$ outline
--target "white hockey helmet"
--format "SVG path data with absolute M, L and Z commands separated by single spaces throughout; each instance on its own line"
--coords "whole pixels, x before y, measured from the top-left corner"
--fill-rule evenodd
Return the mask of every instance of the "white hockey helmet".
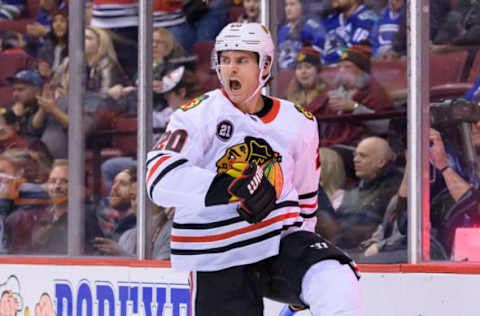
M 222 29 L 222 30 L 216 38 L 215 45 L 215 66 L 218 77 L 223 86 L 224 85 L 220 73 L 220 67 L 219 52 L 226 51 L 238 50 L 256 52 L 259 56 L 259 67 L 260 71 L 259 80 L 259 85 L 253 94 L 246 101 L 250 100 L 263 86 L 267 82 L 271 75 L 271 68 L 273 63 L 275 47 L 269 31 L 265 26 L 259 23 L 230 23 Z M 262 72 L 268 65 L 269 71 L 267 76 L 262 77 Z

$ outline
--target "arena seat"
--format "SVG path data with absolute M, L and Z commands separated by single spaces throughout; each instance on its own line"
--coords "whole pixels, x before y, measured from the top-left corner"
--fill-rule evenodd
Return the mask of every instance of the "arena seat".
M 231 5 L 230 9 L 229 7 L 228 17 L 228 21 L 230 22 L 234 22 L 238 21 L 238 19 L 243 13 L 243 7 L 240 5 Z
M 459 51 L 441 54 L 430 54 L 429 62 L 430 70 L 430 87 L 444 84 L 451 83 L 461 82 L 464 69 L 466 66 L 468 54 L 468 50 L 463 50 Z
M 196 70 L 198 71 L 202 70 L 212 72 L 211 67 L 211 53 L 214 47 L 215 42 L 213 40 L 211 41 L 199 41 L 193 44 L 193 53 L 198 57 L 196 66 Z
M 282 98 L 287 96 L 287 90 L 291 81 L 295 79 L 295 70 L 293 69 L 281 69 L 283 70 L 279 70 L 275 79 L 273 83 L 277 85 L 277 95 Z
M 36 17 L 40 8 L 40 0 L 27 0 L 26 8 L 25 12 L 27 17 L 32 19 Z
M 397 90 L 404 89 L 407 87 L 407 68 L 406 61 L 400 60 L 401 61 L 378 62 L 372 63 L 372 67 L 371 71 L 374 78 L 390 93 Z
M 32 67 L 33 59 L 29 55 L 21 53 L 4 53 L 0 55 L 0 85 L 6 85 L 5 79 L 10 76 L 14 74 L 18 71 L 24 69 L 28 69 Z
M 5 106 L 10 104 L 13 102 L 12 95 L 12 88 L 9 86 L 0 86 L 0 106 Z
M 121 116 L 116 119 L 113 125 L 112 146 L 115 149 L 120 150 L 123 156 L 135 156 L 137 151 L 137 117 L 131 117 Z

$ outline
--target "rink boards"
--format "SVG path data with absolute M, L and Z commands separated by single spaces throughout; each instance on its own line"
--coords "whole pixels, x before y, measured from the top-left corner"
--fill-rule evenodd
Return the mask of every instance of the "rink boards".
M 135 315 L 156 316 L 186 316 L 190 314 L 190 299 L 187 273 L 174 273 L 167 262 L 124 260 L 104 260 L 41 258 L 1 258 L 0 263 L 0 311 L 16 309 L 18 315 L 38 315 L 40 306 L 45 311 L 52 311 L 46 315 L 91 316 Z M 365 305 L 365 315 L 399 316 L 480 315 L 480 265 L 386 265 L 384 266 L 362 266 L 363 273 L 361 283 Z M 265 301 L 265 316 L 277 316 L 283 305 L 270 301 Z M 296 315 L 311 315 L 308 311 Z

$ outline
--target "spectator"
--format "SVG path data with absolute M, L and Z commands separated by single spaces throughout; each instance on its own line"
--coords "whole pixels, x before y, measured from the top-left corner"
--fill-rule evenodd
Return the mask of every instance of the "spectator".
M 399 30 L 401 14 L 402 15 L 406 14 L 404 0 L 389 0 L 388 6 L 376 22 L 370 37 L 372 44 L 372 52 L 374 57 L 379 60 L 391 60 L 397 57 L 395 52 L 393 50 L 393 41 Z
M 136 226 L 136 210 L 132 202 L 132 196 L 136 194 L 136 182 L 137 184 L 136 166 L 129 166 L 116 175 L 109 197 L 109 201 L 110 207 L 119 213 L 118 222 L 112 233 L 111 239 L 117 241 L 124 232 Z
M 477 1 L 465 0 L 457 0 L 453 6 L 452 10 L 448 13 L 446 21 L 440 28 L 438 33 L 434 39 L 435 44 L 466 45 L 476 45 L 480 43 L 480 5 Z
M 430 31 L 429 35 L 430 37 L 430 41 L 434 43 L 431 47 L 432 51 L 441 50 L 446 46 L 436 42 L 437 34 L 441 33 L 440 29 L 444 28 L 446 24 L 447 16 L 450 11 L 451 5 L 449 0 L 429 0 L 430 18 Z M 407 53 L 407 21 L 406 14 L 402 14 L 400 17 L 400 25 L 399 30 L 396 36 L 393 41 L 393 49 L 396 54 L 396 58 L 406 57 Z M 443 36 L 437 35 L 441 37 Z
M 152 246 L 152 259 L 157 260 L 168 260 L 170 257 L 170 234 L 173 221 L 172 221 L 174 209 L 170 207 L 166 209 L 152 204 L 152 221 L 153 225 Z M 134 257 L 137 253 L 137 229 L 134 227 L 124 232 L 120 237 L 119 241 L 117 242 L 111 239 L 97 237 L 94 242 L 101 253 L 110 255 Z M 136 207 L 136 202 L 132 202 Z
M 115 49 L 118 54 L 118 60 L 130 78 L 137 72 L 138 52 L 137 41 L 138 43 L 138 0 L 113 0 L 109 1 L 101 0 L 93 0 L 92 15 L 90 26 L 107 30 L 113 34 Z
M 66 102 L 60 102 L 59 98 L 55 96 L 54 87 L 50 84 L 45 86 L 43 94 L 37 97 L 39 106 L 37 118 L 42 120 L 42 125 L 45 127 L 41 139 L 47 146 L 49 150 L 55 158 L 67 158 L 68 152 L 68 119 L 68 108 Z M 86 122 L 87 136 L 89 131 L 89 122 Z
M 474 82 L 472 86 L 462 97 L 464 99 L 471 102 L 476 104 L 477 103 L 480 101 L 479 97 L 480 91 L 480 77 L 477 77 Z
M 328 198 L 334 210 L 338 209 L 343 198 L 344 194 L 344 190 L 347 183 L 347 179 L 343 159 L 335 150 L 321 146 L 319 150 L 320 155 L 322 170 L 320 178 L 320 184 Z
M 362 241 L 359 247 L 360 253 L 356 255 L 358 262 L 365 263 L 399 263 L 407 261 L 406 244 L 407 240 L 405 231 L 401 231 L 399 225 L 404 229 L 404 219 L 406 218 L 407 202 L 407 195 L 408 167 L 407 165 L 400 186 L 396 195 L 392 197 L 387 207 L 382 223 L 376 229 L 369 239 Z
M 193 99 L 196 95 L 198 86 L 195 74 L 185 69 L 184 65 L 165 75 L 162 80 L 162 86 L 158 85 L 155 92 L 162 95 L 166 102 L 167 106 L 163 109 L 159 111 L 154 111 L 153 116 L 153 127 L 161 130 L 165 130 L 169 121 L 171 114 L 183 105 L 187 104 L 188 101 Z M 157 136 L 157 141 L 159 136 Z
M 13 149 L 9 149 L 0 154 L 0 171 L 2 174 L 2 180 L 3 188 L 0 192 L 0 214 L 6 215 L 5 228 L 9 252 L 14 253 L 27 253 L 32 251 L 32 231 L 37 227 L 46 223 L 49 219 L 47 210 L 50 204 L 50 199 L 41 184 L 37 181 L 38 167 L 37 161 L 34 160 L 30 151 L 26 150 Z
M 137 193 L 137 188 L 136 165 L 132 165 L 124 169 L 116 175 L 110 194 L 110 207 L 118 212 L 118 222 L 111 235 L 109 238 L 96 238 L 94 241 L 94 245 L 100 253 L 112 255 L 132 256 L 134 247 L 132 244 L 125 240 L 120 241 L 121 237 L 127 232 L 136 228 L 136 210 L 137 206 L 136 201 Z M 124 244 L 124 242 L 130 245 Z
M 336 227 L 331 224 L 331 219 L 334 215 L 336 210 L 339 206 L 343 198 L 347 181 L 346 172 L 344 165 L 344 160 L 336 150 L 325 147 L 319 147 L 319 153 L 322 171 L 320 178 L 320 183 L 318 197 L 317 221 L 315 229 L 317 232 L 321 232 L 324 236 L 329 238 L 336 233 L 335 231 Z
M 198 41 L 207 41 L 214 40 L 220 31 L 227 23 L 228 15 L 229 1 L 221 0 L 210 0 L 208 1 L 203 1 L 203 5 L 196 6 L 195 3 L 199 5 L 199 1 L 183 1 L 182 8 L 187 21 L 182 24 L 167 28 L 189 53 L 192 51 L 193 44 Z M 157 26 L 164 26 L 162 25 L 154 24 Z M 164 2 L 165 0 L 156 0 Z
M 44 226 L 35 231 L 33 235 L 33 247 L 36 252 L 50 254 L 67 254 L 68 198 L 68 160 L 56 160 L 50 173 L 47 185 L 47 190 L 53 204 L 49 210 L 50 217 L 50 221 Z M 90 242 L 96 237 L 103 236 L 101 232 L 92 209 L 87 206 L 87 210 L 85 214 L 85 254 L 91 254 L 95 251 Z
M 344 1 L 338 0 L 332 0 L 332 7 L 334 11 L 323 20 L 323 25 L 326 34 L 324 40 L 318 43 L 319 48 L 321 49 L 323 61 L 323 65 L 329 65 L 338 63 L 341 59 L 342 52 L 347 48 L 358 44 L 369 37 L 372 31 L 375 22 L 377 18 L 375 13 L 362 4 L 361 0 Z
M 17 148 L 26 149 L 29 145 L 26 139 L 18 134 L 19 129 L 19 125 L 17 117 L 13 111 L 5 108 L 0 108 L 0 153 L 8 149 L 13 148 Z
M 287 23 L 278 30 L 278 35 L 277 46 L 279 67 L 283 69 L 295 67 L 295 59 L 302 47 L 304 42 L 308 42 L 313 43 L 314 46 L 323 40 L 324 30 L 321 23 L 313 19 L 307 19 L 303 17 L 302 0 L 286 0 L 285 5 L 285 12 Z
M 30 70 L 23 70 L 18 72 L 13 76 L 7 78 L 7 82 L 13 87 L 13 104 L 11 108 L 19 119 L 20 125 L 20 134 L 26 137 L 28 141 L 39 139 L 43 132 L 44 128 L 43 121 L 39 119 L 39 106 L 37 100 L 37 96 L 41 95 L 42 92 L 43 80 L 38 73 Z
M 154 79 L 153 83 L 154 87 L 159 84 L 167 69 L 173 65 L 170 64 L 180 64 L 192 62 L 192 58 L 186 57 L 186 52 L 173 36 L 166 28 L 158 27 L 153 30 L 153 71 Z M 137 90 L 135 86 L 125 86 L 118 84 L 109 89 L 109 95 L 114 99 L 118 100 L 131 94 L 133 94 L 126 100 L 122 100 L 122 102 L 127 103 L 129 107 L 131 103 L 134 103 L 133 108 L 135 108 L 134 113 L 136 113 L 137 102 L 138 102 L 136 93 L 131 93 Z M 158 103 L 157 96 L 154 92 L 154 104 Z M 134 80 L 136 83 L 138 80 Z
M 39 49 L 38 53 L 37 68 L 38 72 L 45 78 L 48 79 L 52 76 L 52 71 L 59 67 L 64 58 L 68 57 L 68 9 L 62 8 L 52 13 L 52 27 L 49 33 L 46 35 L 45 40 Z
M 452 164 L 453 159 L 446 149 L 440 133 L 434 129 L 430 129 L 430 136 L 431 146 L 429 150 L 431 164 L 430 168 L 435 175 L 434 180 L 430 185 L 433 192 L 430 199 L 431 206 L 430 211 L 430 219 L 432 223 L 432 237 L 442 242 L 441 246 L 436 243 L 431 244 L 431 259 L 448 259 L 443 252 L 450 255 L 453 245 L 455 229 L 465 225 L 463 215 L 468 217 L 472 223 L 480 221 L 480 215 L 477 211 L 478 202 L 477 198 L 478 192 L 465 180 L 455 164 Z M 369 263 L 398 263 L 407 261 L 407 175 L 406 171 L 397 195 L 392 198 L 382 223 L 377 228 L 370 238 L 362 242 L 360 249 L 362 253 L 357 256 L 360 262 Z M 433 187 L 438 186 L 437 182 L 442 182 L 448 199 L 443 198 L 442 202 L 448 205 L 441 205 L 441 210 L 437 210 L 438 203 L 432 202 L 438 198 Z M 453 219 L 449 224 L 448 219 Z M 443 245 L 444 249 L 438 249 Z
M 238 22 L 242 23 L 261 22 L 259 21 L 260 15 L 260 1 L 258 0 L 244 0 L 242 6 L 243 4 L 243 11 L 242 15 L 238 18 Z
M 3 20 L 14 20 L 18 18 L 24 8 L 25 4 L 25 0 L 0 0 L 0 21 Z
M 361 121 L 363 122 L 344 120 L 331 123 L 327 123 L 320 121 L 323 115 L 329 115 L 377 113 L 381 113 L 385 111 L 393 109 L 392 104 L 385 89 L 370 75 L 370 65 L 371 52 L 369 46 L 362 43 L 361 45 L 354 45 L 350 47 L 342 54 L 342 58 L 338 66 L 339 71 L 335 80 L 335 89 L 329 92 L 329 97 L 320 104 L 315 105 L 317 119 L 319 119 L 321 146 L 327 146 L 336 144 L 351 145 L 355 145 L 360 139 L 368 134 L 380 135 L 387 132 L 389 119 Z
M 22 34 L 17 32 L 11 31 L 7 31 L 2 35 L 1 42 L 1 50 L 3 54 L 14 53 L 20 53 L 25 54 L 28 56 L 25 52 L 24 49 L 26 45 L 26 43 L 24 39 Z
M 355 175 L 360 179 L 358 183 L 346 189 L 341 203 L 333 216 L 333 222 L 332 224 L 337 232 L 333 234 L 333 241 L 339 246 L 346 249 L 353 249 L 359 246 L 362 241 L 368 238 L 382 221 L 389 201 L 393 195 L 397 192 L 402 178 L 402 174 L 392 163 L 392 153 L 387 141 L 378 137 L 368 137 L 361 141 L 355 149 L 354 160 Z M 328 213 L 324 217 L 329 218 Z
M 110 88 L 118 84 L 126 84 L 128 81 L 127 77 L 117 60 L 117 56 L 112 43 L 111 39 L 107 33 L 103 30 L 87 26 L 85 34 L 85 55 L 87 63 L 87 91 L 103 93 L 106 97 Z
M 29 24 L 26 26 L 27 34 L 26 33 L 27 46 L 26 51 L 32 56 L 36 57 L 38 52 L 39 48 L 43 42 L 44 38 L 48 33 L 51 29 L 52 20 L 53 18 L 52 14 L 58 9 L 67 6 L 60 0 L 40 0 L 40 8 L 33 24 Z
M 302 105 L 309 111 L 313 112 L 316 110 L 312 108 L 312 104 L 318 104 L 322 102 L 314 101 L 319 98 L 323 100 L 327 97 L 326 93 L 328 86 L 320 76 L 322 65 L 321 66 L 320 53 L 311 47 L 303 47 L 296 57 L 295 80 L 291 81 L 287 91 L 287 99 L 292 102 Z

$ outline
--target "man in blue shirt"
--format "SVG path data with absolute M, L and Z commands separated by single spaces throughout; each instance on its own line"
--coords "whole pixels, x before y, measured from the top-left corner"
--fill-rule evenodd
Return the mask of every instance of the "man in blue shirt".
M 400 21 L 401 15 L 405 14 L 404 0 L 390 0 L 388 7 L 384 11 L 375 24 L 370 39 L 372 46 L 372 52 L 374 57 L 378 57 L 384 59 L 388 53 L 392 51 L 392 45 L 395 37 L 399 30 Z
M 377 17 L 375 13 L 361 3 L 361 0 L 332 0 L 332 8 L 336 11 L 327 16 L 323 22 L 326 33 L 325 38 L 314 45 L 320 47 L 323 57 L 323 64 L 326 65 L 334 64 L 340 61 L 340 57 L 344 49 L 356 44 L 365 39 L 369 38 Z

